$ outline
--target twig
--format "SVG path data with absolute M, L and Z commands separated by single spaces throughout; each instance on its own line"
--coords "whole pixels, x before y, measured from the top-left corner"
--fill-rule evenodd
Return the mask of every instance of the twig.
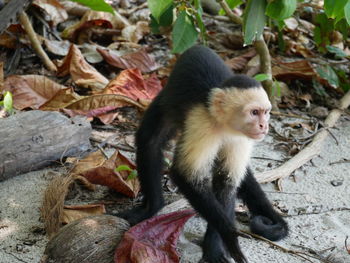
M 19 20 L 21 24 L 24 28 L 30 40 L 32 46 L 34 50 L 41 59 L 46 67 L 51 71 L 54 72 L 58 71 L 56 66 L 50 59 L 41 46 L 40 42 L 35 32 L 27 15 L 24 11 L 19 16 Z
M 242 18 L 234 14 L 226 2 L 227 1 L 221 0 L 217 0 L 217 1 L 221 6 L 223 8 L 227 15 L 234 23 L 242 25 L 243 23 L 243 22 Z
M 343 158 L 345 159 L 341 160 L 329 163 L 329 165 L 339 164 L 346 163 L 350 163 L 350 159 L 347 159 Z
M 283 116 L 288 117 L 301 119 L 308 120 L 312 119 L 310 117 L 306 117 L 299 115 L 298 115 L 291 113 L 286 113 L 275 111 L 273 111 L 269 112 L 273 115 L 278 116 Z
M 271 161 L 282 162 L 284 161 L 276 159 L 264 157 L 252 157 L 254 159 L 258 159 Z
M 278 179 L 287 177 L 293 172 L 300 167 L 315 157 L 319 155 L 322 149 L 323 143 L 329 132 L 325 129 L 315 135 L 311 143 L 302 150 L 292 158 L 278 168 L 262 173 L 257 175 L 257 178 L 260 183 L 265 183 L 273 181 Z M 345 109 L 349 108 L 350 102 L 350 91 L 348 91 L 340 101 L 338 109 L 333 109 L 325 120 L 324 124 L 327 129 L 334 127 L 335 124 Z
M 326 259 L 325 259 L 318 255 L 314 255 L 301 251 L 292 250 L 288 248 L 282 246 L 278 244 L 263 237 L 245 230 L 240 230 L 239 229 L 238 234 L 243 235 L 243 236 L 248 235 L 255 238 L 263 241 L 281 250 L 286 253 L 292 254 L 299 257 L 303 258 L 303 259 L 312 263 L 312 261 L 306 257 L 309 257 L 317 259 L 322 262 L 327 263 L 333 263 Z

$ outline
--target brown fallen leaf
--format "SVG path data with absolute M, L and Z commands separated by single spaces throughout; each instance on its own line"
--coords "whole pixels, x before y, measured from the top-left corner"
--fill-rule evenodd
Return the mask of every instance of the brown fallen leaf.
M 65 76 L 70 74 L 74 82 L 78 85 L 91 88 L 95 90 L 99 91 L 104 88 L 108 81 L 107 79 L 92 66 L 86 62 L 82 54 L 76 45 L 72 44 L 69 51 L 67 55 L 58 67 L 58 76 Z
M 62 56 L 66 56 L 69 52 L 71 44 L 68 40 L 59 41 L 57 40 L 53 40 L 45 39 L 44 37 L 43 41 L 48 51 L 56 55 Z
M 121 165 L 125 165 L 129 167 L 133 170 L 135 170 L 135 164 L 131 161 L 125 156 L 118 151 L 116 151 L 107 161 L 101 151 L 97 151 L 90 154 L 85 158 L 81 160 L 77 164 L 70 173 L 80 175 L 88 179 L 91 183 L 96 184 L 104 185 L 118 192 L 130 197 L 136 197 L 140 189 L 140 185 L 137 178 L 128 178 L 130 171 L 124 171 L 116 172 L 115 168 Z
M 103 92 L 103 93 L 108 94 L 120 94 L 137 101 L 144 100 L 151 100 L 158 94 L 162 87 L 160 80 L 153 73 L 148 79 L 144 79 L 139 69 L 129 69 L 123 71 L 114 79 L 107 85 Z
M 317 77 L 317 73 L 316 72 L 309 61 L 307 60 L 300 60 L 289 62 L 285 62 L 277 60 L 275 60 L 273 64 L 272 71 L 273 75 L 275 78 L 284 80 L 299 79 L 311 80 L 316 77 Z
M 120 14 L 119 16 L 106 12 L 101 12 L 89 10 L 84 15 L 79 22 L 71 26 L 66 28 L 62 33 L 62 37 L 72 40 L 79 38 L 79 34 L 82 33 L 84 34 L 89 28 L 95 27 L 108 28 L 118 29 L 122 29 L 127 25 L 125 19 L 120 19 Z
M 55 0 L 34 0 L 32 4 L 34 8 L 38 8 L 43 11 L 45 12 L 45 16 L 50 18 L 50 22 L 51 21 L 53 26 L 55 26 L 60 23 L 68 19 L 68 15 L 66 11 L 59 1 Z
M 67 88 L 55 82 L 44 76 L 36 75 L 13 75 L 6 78 L 4 85 L 4 90 L 12 92 L 14 103 L 13 102 L 14 108 L 21 110 L 27 108 L 37 109 L 50 100 L 59 92 Z
M 62 109 L 76 101 L 83 98 L 81 96 L 74 92 L 73 88 L 64 88 L 66 89 L 62 89 L 56 93 L 57 94 L 39 108 L 41 110 L 47 110 L 56 111 Z
M 131 69 L 136 68 L 145 73 L 153 71 L 159 68 L 160 66 L 154 59 L 151 55 L 150 55 L 143 49 L 136 52 L 130 53 L 120 56 L 117 55 L 112 51 L 108 49 L 104 49 L 98 48 L 97 50 L 103 57 L 107 63 L 115 67 L 123 69 Z
M 127 263 L 131 262 L 138 263 L 153 263 L 157 262 L 168 263 L 179 263 L 179 257 L 176 251 L 176 244 L 184 224 L 196 213 L 192 210 L 183 210 L 167 214 L 156 216 L 142 222 L 129 229 L 124 235 L 116 250 L 114 260 L 115 263 Z
M 249 60 L 255 56 L 256 54 L 256 53 L 255 49 L 252 49 L 247 52 L 241 55 L 225 61 L 225 64 L 231 68 L 233 70 L 239 70 L 239 71 L 243 70 L 246 66 Z
M 95 117 L 99 118 L 102 122 L 106 124 L 111 123 L 115 119 L 116 115 L 115 113 L 108 113 L 118 108 L 128 106 L 134 106 L 142 110 L 146 109 L 144 105 L 135 101 L 135 100 L 129 98 L 121 95 L 111 94 L 101 94 L 97 95 L 94 95 L 80 99 L 66 106 L 63 110 L 65 113 L 72 117 L 78 115 L 83 115 L 89 117 Z
M 150 30 L 148 22 L 144 21 L 139 21 L 135 24 L 137 25 L 131 25 L 127 26 L 122 30 L 121 34 L 124 39 L 129 42 L 136 43 L 137 43 L 146 35 L 150 33 Z
M 63 210 L 62 221 L 63 224 L 67 224 L 74 221 L 88 216 L 105 214 L 106 213 L 105 206 L 102 204 L 89 204 L 85 205 L 65 205 Z

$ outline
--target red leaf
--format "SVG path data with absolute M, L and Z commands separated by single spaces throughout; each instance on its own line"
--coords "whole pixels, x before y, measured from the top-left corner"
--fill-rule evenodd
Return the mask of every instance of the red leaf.
M 142 222 L 131 228 L 125 233 L 123 238 L 116 250 L 114 261 L 116 263 L 153 263 L 157 262 L 168 263 L 179 263 L 179 257 L 176 251 L 176 245 L 181 231 L 184 225 L 195 213 L 193 210 L 188 209 L 154 217 Z
M 108 64 L 109 64 L 115 67 L 124 69 L 137 68 L 143 72 L 145 73 L 153 71 L 159 68 L 160 67 L 158 63 L 154 60 L 155 59 L 144 50 L 143 49 L 136 52 L 126 54 L 122 56 L 118 56 L 114 53 L 110 52 L 110 50 L 97 48 L 97 51 L 101 54 Z
M 129 69 L 127 70 L 123 70 L 116 78 L 111 81 L 104 90 L 103 93 L 108 94 L 114 94 L 123 95 L 137 101 L 148 100 L 152 100 L 159 92 L 162 88 L 160 80 L 153 74 L 148 79 L 144 79 L 139 69 Z

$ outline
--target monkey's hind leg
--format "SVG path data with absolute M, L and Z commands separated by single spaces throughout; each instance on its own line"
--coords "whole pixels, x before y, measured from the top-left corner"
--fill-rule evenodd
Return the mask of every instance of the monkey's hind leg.
M 142 221 L 151 217 L 159 211 L 164 205 L 164 201 L 161 180 L 162 182 L 162 174 L 164 166 L 164 162 L 163 149 L 168 141 L 174 133 L 174 131 L 169 124 L 168 126 L 164 119 L 162 110 L 158 106 L 157 101 L 154 101 L 146 112 L 136 135 L 136 143 L 137 149 L 136 156 L 136 160 L 138 172 L 138 177 L 140 182 L 143 195 L 143 201 L 141 205 L 130 210 L 124 211 L 117 215 L 125 219 L 132 225 L 134 225 Z
M 265 194 L 256 180 L 249 166 L 247 170 L 246 176 L 242 182 L 238 189 L 238 197 L 242 199 L 247 206 L 252 216 L 250 224 L 251 231 L 268 239 L 274 241 L 280 240 L 288 235 L 288 226 L 284 219 L 275 211 L 270 202 L 267 198 Z

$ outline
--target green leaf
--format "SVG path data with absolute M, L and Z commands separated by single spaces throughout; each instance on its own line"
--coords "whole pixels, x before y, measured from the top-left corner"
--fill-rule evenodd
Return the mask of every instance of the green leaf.
M 114 13 L 114 9 L 108 4 L 103 0 L 71 0 L 71 1 L 79 3 L 92 9 L 93 10 L 97 11 L 101 11 L 105 12 Z
M 192 17 L 188 15 L 186 11 L 181 11 L 176 20 L 172 31 L 173 47 L 172 52 L 175 53 L 181 53 L 183 52 L 190 47 L 195 43 L 198 37 L 198 33 L 193 22 L 193 18 Z
M 345 5 L 347 4 L 348 0 L 324 0 L 324 7 L 326 15 L 330 18 L 334 19 L 342 15 L 342 13 L 344 10 Z
M 138 174 L 137 171 L 138 170 L 132 170 L 128 177 L 127 176 L 127 180 L 131 180 L 136 178 Z
M 147 0 L 149 9 L 150 9 L 151 13 L 157 22 L 160 23 L 160 19 L 162 14 L 173 4 L 173 0 Z
M 347 23 L 350 25 L 350 1 L 348 1 L 344 8 L 344 12 Z
M 125 171 L 131 171 L 129 172 L 134 171 L 127 165 L 120 165 L 116 168 L 115 169 L 116 172 Z
M 320 77 L 327 80 L 330 85 L 335 88 L 337 88 L 339 85 L 339 79 L 337 75 L 331 66 L 327 65 L 319 65 L 316 69 Z
M 340 58 L 347 57 L 347 54 L 342 50 L 340 48 L 328 45 L 326 47 L 329 52 L 334 54 L 336 58 Z
M 272 78 L 267 74 L 258 74 L 254 76 L 254 79 L 260 82 L 270 79 Z
M 239 5 L 243 3 L 243 1 L 241 0 L 226 0 L 227 3 L 230 8 L 232 9 Z M 219 11 L 219 15 L 224 15 L 227 13 L 221 8 Z
M 266 11 L 266 15 L 267 15 L 272 18 L 278 20 L 283 20 L 289 17 L 295 12 L 297 5 L 297 0 L 274 0 L 267 5 Z
M 244 40 L 244 44 L 247 45 L 251 45 L 254 40 L 259 39 L 261 38 L 264 28 L 266 20 L 265 12 L 266 4 L 266 0 L 248 0 L 247 6 L 245 9 L 244 17 L 243 22 Z
M 8 91 L 6 91 L 4 95 L 3 105 L 5 110 L 10 113 L 11 111 L 12 113 L 13 107 L 13 99 L 12 94 Z
M 159 20 L 159 22 L 156 20 L 152 14 L 150 15 L 151 19 L 150 26 L 154 34 L 159 34 L 160 32 L 159 27 L 166 27 L 170 26 L 173 22 L 173 5 L 170 5 L 168 9 L 162 14 Z

